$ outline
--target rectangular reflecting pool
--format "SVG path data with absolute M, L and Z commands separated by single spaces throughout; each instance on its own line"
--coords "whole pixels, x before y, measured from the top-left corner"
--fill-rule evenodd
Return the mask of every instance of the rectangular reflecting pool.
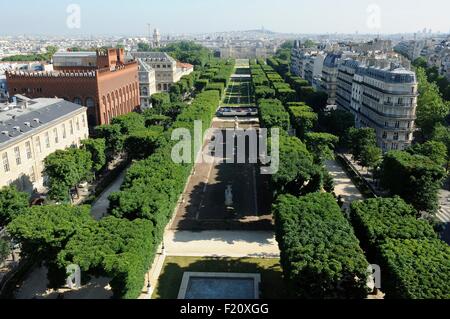
M 198 273 L 186 272 L 183 276 L 183 280 L 180 289 L 178 299 L 185 299 L 189 300 L 200 299 L 259 299 L 259 287 L 261 279 L 260 274 L 245 274 L 223 273 Z

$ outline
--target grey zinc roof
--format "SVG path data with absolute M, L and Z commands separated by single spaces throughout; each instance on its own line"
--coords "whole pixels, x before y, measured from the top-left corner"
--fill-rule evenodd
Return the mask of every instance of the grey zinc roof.
M 338 53 L 332 53 L 327 55 L 324 61 L 324 66 L 331 67 L 335 67 L 337 66 L 337 62 L 342 56 L 342 54 Z
M 407 70 L 403 68 L 399 67 L 392 70 L 388 68 L 383 69 L 371 67 L 361 67 L 357 69 L 357 74 L 366 76 L 383 81 L 387 83 L 416 83 L 416 77 L 415 72 Z
M 166 53 L 164 52 L 131 52 L 131 55 L 135 58 L 140 58 L 144 60 L 158 61 L 165 62 L 169 61 L 171 62 L 175 62 L 175 59 L 174 59 Z
M 27 109 L 23 109 L 17 108 L 0 112 L 0 149 L 5 147 L 28 135 L 32 134 L 36 131 L 47 126 L 54 121 L 69 115 L 77 111 L 84 109 L 85 107 L 60 99 L 54 99 L 40 98 L 31 100 Z M 7 105 L 3 104 L 0 107 L 3 108 Z
M 97 55 L 98 54 L 94 51 L 83 51 L 79 52 L 58 52 L 54 54 L 53 58 L 66 57 L 81 57 L 79 58 L 88 57 L 96 57 Z

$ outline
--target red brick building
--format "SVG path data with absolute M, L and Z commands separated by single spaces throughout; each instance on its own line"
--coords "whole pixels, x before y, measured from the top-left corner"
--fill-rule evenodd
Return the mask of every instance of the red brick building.
M 47 97 L 51 98 L 58 97 L 88 107 L 88 119 L 90 127 L 103 124 L 109 124 L 112 118 L 137 110 L 140 106 L 140 100 L 138 70 L 138 63 L 134 61 L 125 61 L 123 49 L 110 49 L 94 52 L 68 52 L 58 53 L 53 57 L 54 71 L 48 72 L 25 72 L 21 71 L 7 72 L 6 76 L 9 95 L 21 94 L 30 98 Z

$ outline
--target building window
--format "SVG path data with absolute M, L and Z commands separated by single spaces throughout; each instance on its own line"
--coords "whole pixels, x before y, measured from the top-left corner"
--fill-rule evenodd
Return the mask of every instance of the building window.
M 80 129 L 79 117 L 78 119 L 77 117 L 76 122 L 76 128 L 78 132 Z
M 17 165 L 21 165 L 21 164 L 20 148 L 19 147 L 15 147 L 14 150 L 16 162 Z
M 40 137 L 36 137 L 35 142 L 37 150 L 38 148 L 39 153 L 42 153 L 41 143 L 40 141 Z
M 398 128 L 396 129 L 400 128 L 400 123 L 398 120 L 395 124 L 395 128 Z
M 386 139 L 387 137 L 387 132 L 383 132 L 383 137 L 381 138 Z
M 7 153 L 3 153 L 2 157 L 3 163 L 3 167 L 5 172 L 9 172 L 10 170 L 9 162 L 8 158 L 8 154 Z
M 395 131 L 393 139 L 397 141 L 399 140 L 399 134 L 400 133 L 396 132 Z
M 73 135 L 74 133 L 73 120 L 71 120 L 70 123 L 70 134 Z
M 27 159 L 31 159 L 32 157 L 31 145 L 30 142 L 26 142 L 25 147 L 26 147 L 26 151 Z
M 55 144 L 58 144 L 59 142 L 59 140 L 57 128 L 56 129 L 55 127 L 53 131 Z
M 87 98 L 86 101 L 86 105 L 88 108 L 92 108 L 95 106 L 95 102 L 94 99 L 90 98 Z
M 389 123 L 387 122 L 385 122 L 385 127 L 388 127 L 389 125 Z
M 85 115 L 82 115 L 82 123 L 83 127 L 86 127 L 86 124 Z
M 74 99 L 73 102 L 74 103 L 80 105 L 82 105 L 82 101 L 80 97 L 79 99 L 78 97 Z
M 51 148 L 50 147 L 50 141 L 49 134 L 47 131 L 45 134 L 45 144 L 47 149 Z
M 392 150 L 398 150 L 398 144 L 396 143 L 392 143 Z
M 64 123 L 62 126 L 63 135 L 63 139 L 66 139 L 67 135 L 66 129 L 66 125 Z

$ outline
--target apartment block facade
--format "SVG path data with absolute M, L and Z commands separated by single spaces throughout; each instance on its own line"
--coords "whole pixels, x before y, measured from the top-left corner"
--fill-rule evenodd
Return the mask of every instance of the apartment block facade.
M 395 64 L 385 68 L 366 66 L 352 59 L 342 61 L 338 71 L 336 96 L 338 108 L 350 111 L 355 117 L 357 127 L 370 127 L 375 129 L 377 137 L 377 142 L 383 151 L 396 150 L 401 150 L 410 146 L 413 140 L 413 134 L 415 130 L 415 126 L 418 92 L 418 84 L 415 73 Z

